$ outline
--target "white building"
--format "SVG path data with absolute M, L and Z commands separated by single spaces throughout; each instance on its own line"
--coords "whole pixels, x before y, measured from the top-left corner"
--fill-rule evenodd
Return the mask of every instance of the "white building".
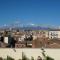
M 7 43 L 8 45 L 8 37 L 4 37 L 4 43 Z
M 60 38 L 60 30 L 56 29 L 58 30 L 49 30 L 49 38 L 51 39 L 56 38 Z

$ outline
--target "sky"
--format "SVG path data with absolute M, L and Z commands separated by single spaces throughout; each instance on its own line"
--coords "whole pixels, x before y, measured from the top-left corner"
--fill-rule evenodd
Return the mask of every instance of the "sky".
M 32 24 L 32 25 L 36 24 L 47 25 L 51 25 L 60 26 L 60 1 L 58 0 L 0 0 L 0 26 L 1 26 L 5 24 L 6 25 L 13 24 L 17 22 L 21 24 Z

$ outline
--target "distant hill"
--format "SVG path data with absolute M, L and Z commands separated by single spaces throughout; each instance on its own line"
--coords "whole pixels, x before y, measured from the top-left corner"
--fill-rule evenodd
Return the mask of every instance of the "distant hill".
M 39 26 L 33 26 L 29 25 L 27 26 L 9 26 L 1 27 L 0 30 L 3 29 L 7 29 L 7 30 L 11 28 L 16 29 L 27 30 L 46 30 L 55 29 L 57 29 L 53 27 L 49 27 Z
M 51 28 L 45 27 L 35 26 L 37 27 L 22 27 L 19 29 L 30 30 L 49 30 Z

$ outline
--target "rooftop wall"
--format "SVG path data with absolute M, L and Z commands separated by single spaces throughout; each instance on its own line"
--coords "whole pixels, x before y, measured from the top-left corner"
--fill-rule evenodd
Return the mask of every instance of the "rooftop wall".
M 7 55 L 14 58 L 16 60 L 23 58 L 22 57 L 22 52 L 24 52 L 27 57 L 30 58 L 31 58 L 32 55 L 35 59 L 36 60 L 38 56 L 39 56 L 43 57 L 41 53 L 42 52 L 41 49 L 30 49 L 32 48 L 26 49 L 28 48 L 15 49 L 16 50 L 9 48 L 0 48 L 0 57 L 6 58 L 7 56 Z M 60 49 L 45 49 L 47 55 L 55 59 L 56 60 L 60 60 Z

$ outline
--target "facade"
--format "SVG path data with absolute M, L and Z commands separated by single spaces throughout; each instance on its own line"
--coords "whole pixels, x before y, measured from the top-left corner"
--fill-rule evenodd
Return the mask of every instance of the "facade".
M 56 38 L 60 38 L 60 30 L 50 30 L 49 33 L 49 38 L 51 39 Z
M 4 37 L 4 43 L 7 43 L 8 45 L 8 37 Z

